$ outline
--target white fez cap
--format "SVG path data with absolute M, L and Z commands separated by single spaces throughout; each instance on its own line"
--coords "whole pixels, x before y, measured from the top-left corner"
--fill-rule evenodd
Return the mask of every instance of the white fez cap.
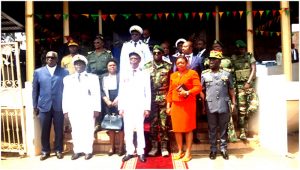
M 143 33 L 143 29 L 139 26 L 138 25 L 134 25 L 130 27 L 129 31 L 130 35 L 132 31 L 136 31 L 140 33 L 141 35 Z
M 74 56 L 73 56 L 72 60 L 73 66 L 76 61 L 80 61 L 80 60 L 84 62 L 87 66 L 88 62 L 85 56 L 78 54 Z
M 56 57 L 57 59 L 58 55 L 57 52 L 53 51 L 49 51 L 48 53 L 47 51 L 46 57 Z
M 178 44 L 178 43 L 182 42 L 185 43 L 187 41 L 183 38 L 181 38 L 177 40 L 175 44 L 176 48 Z

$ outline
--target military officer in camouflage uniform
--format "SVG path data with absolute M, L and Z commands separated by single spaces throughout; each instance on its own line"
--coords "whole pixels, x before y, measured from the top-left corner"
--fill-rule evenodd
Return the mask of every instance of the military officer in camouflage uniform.
M 158 45 L 153 46 L 153 61 L 150 61 L 145 64 L 144 68 L 150 72 L 151 78 L 152 99 L 151 106 L 151 111 L 150 118 L 151 122 L 150 129 L 150 139 L 152 144 L 152 148 L 148 155 L 151 156 L 156 156 L 158 153 L 158 142 L 160 139 L 161 152 L 162 156 L 167 157 L 169 153 L 167 148 L 169 139 L 168 134 L 168 128 L 166 123 L 167 119 L 166 108 L 166 96 L 168 92 L 169 84 L 169 78 L 172 65 L 162 59 L 164 50 Z
M 232 116 L 233 113 L 231 113 L 230 120 L 228 124 L 228 138 L 229 142 L 235 142 L 237 141 L 237 137 L 236 133 Z M 234 70 L 232 63 L 229 57 L 222 55 L 221 63 L 220 64 L 220 68 L 233 74 Z M 215 39 L 212 46 L 212 50 L 220 51 L 222 52 L 224 45 L 220 41 L 216 40 Z M 206 58 L 204 64 L 205 68 L 209 68 L 209 58 Z M 233 75 L 233 82 L 235 85 L 235 80 Z
M 107 69 L 106 65 L 108 61 L 112 58 L 113 58 L 111 51 L 108 50 L 104 48 L 104 40 L 103 36 L 99 34 L 94 39 L 94 43 L 95 51 L 89 53 L 87 57 L 88 62 L 87 67 L 87 72 L 96 74 L 100 78 L 101 75 L 105 73 L 107 73 Z M 102 115 L 100 115 L 96 118 L 95 127 L 95 132 L 99 131 L 101 128 L 100 124 L 101 124 L 102 119 Z
M 255 92 L 254 83 L 256 72 L 256 61 L 251 53 L 246 52 L 246 44 L 241 40 L 237 40 L 235 43 L 238 49 L 237 54 L 232 55 L 231 60 L 233 64 L 234 70 L 234 74 L 236 82 L 235 86 L 236 88 L 236 92 L 238 103 L 238 124 L 240 129 L 240 133 L 239 138 L 243 140 L 247 140 L 247 122 L 250 116 L 257 111 L 258 105 L 258 100 L 257 96 Z
M 217 151 L 217 130 L 219 127 L 220 139 L 220 150 L 222 155 L 225 160 L 229 159 L 227 151 L 227 133 L 228 123 L 230 119 L 230 110 L 234 110 L 235 104 L 236 106 L 236 101 L 232 76 L 230 73 L 220 68 L 220 65 L 222 57 L 222 52 L 213 50 L 210 52 L 209 61 L 210 68 L 202 72 L 201 81 L 203 89 L 203 94 L 201 94 L 202 99 L 205 100 L 206 112 L 207 114 L 209 131 L 210 151 L 209 158 L 213 160 L 216 159 Z M 231 99 L 231 104 L 229 103 Z

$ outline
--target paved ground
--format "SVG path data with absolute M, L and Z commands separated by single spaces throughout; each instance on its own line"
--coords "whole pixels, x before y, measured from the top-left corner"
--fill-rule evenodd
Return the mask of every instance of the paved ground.
M 236 169 L 243 170 L 260 170 L 264 169 L 269 170 L 294 170 L 299 169 L 299 158 L 298 153 L 291 155 L 291 158 L 284 156 L 280 156 L 261 148 L 253 149 L 248 149 L 230 150 L 230 160 L 225 161 L 219 154 L 217 159 L 213 161 L 208 158 L 208 153 L 205 152 L 201 153 L 193 153 L 193 159 L 188 163 L 189 169 L 227 169 L 232 170 Z M 106 155 L 100 154 L 95 155 L 92 159 L 86 160 L 82 157 L 77 160 L 73 161 L 70 159 L 72 155 L 68 154 L 62 160 L 58 160 L 54 155 L 50 158 L 44 161 L 40 161 L 38 156 L 28 158 L 12 157 L 11 156 L 6 157 L 2 154 L 1 164 L 0 168 L 4 170 L 21 170 L 26 169 L 36 170 L 41 169 L 45 170 L 74 169 L 84 169 L 88 170 L 105 169 L 110 169 L 115 170 L 120 168 L 121 164 L 121 157 L 114 155 L 110 157 Z

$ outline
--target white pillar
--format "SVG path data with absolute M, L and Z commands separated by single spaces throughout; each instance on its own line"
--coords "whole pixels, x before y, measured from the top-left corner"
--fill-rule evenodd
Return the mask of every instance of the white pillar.
M 98 30 L 99 34 L 102 34 L 103 33 L 102 20 L 102 16 L 101 18 L 102 14 L 102 12 L 100 9 L 98 12 L 99 17 L 98 20 Z
M 216 6 L 215 11 L 216 11 L 215 24 L 215 30 L 216 30 L 215 34 L 216 38 L 214 39 L 219 40 L 220 40 L 220 30 L 219 26 L 220 22 L 219 13 L 219 8 L 220 7 Z
M 67 43 L 67 39 L 65 37 L 70 35 L 69 28 L 69 17 L 65 18 L 63 16 L 63 37 L 64 35 L 63 42 L 66 43 Z M 69 16 L 69 5 L 68 1 L 63 1 L 63 14 L 65 14 Z

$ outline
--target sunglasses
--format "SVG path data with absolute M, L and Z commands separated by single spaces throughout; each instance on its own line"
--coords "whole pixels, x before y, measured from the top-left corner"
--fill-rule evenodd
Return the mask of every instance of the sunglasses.
M 162 52 L 153 52 L 153 55 L 158 55 L 162 54 Z
M 52 59 L 53 60 L 57 58 L 55 57 L 46 57 L 46 59 Z

